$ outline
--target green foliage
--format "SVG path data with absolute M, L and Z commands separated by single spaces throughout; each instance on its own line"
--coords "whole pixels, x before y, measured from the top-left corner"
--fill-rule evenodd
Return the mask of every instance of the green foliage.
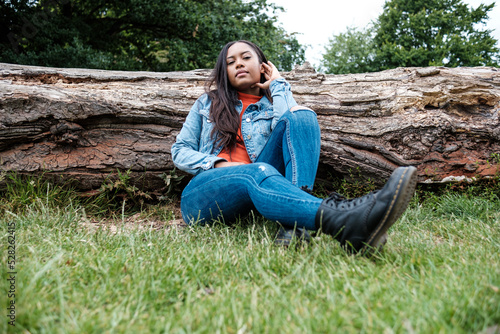
M 9 212 L 13 214 L 23 213 L 27 207 L 32 206 L 38 207 L 43 204 L 53 207 L 64 207 L 78 202 L 73 189 L 69 185 L 59 186 L 55 185 L 51 182 L 42 176 L 23 175 L 15 173 L 11 173 L 1 172 L 0 179 L 5 185 L 0 192 L 0 216 Z
M 491 157 L 496 164 L 500 165 L 500 153 L 493 153 L 492 152 Z
M 474 182 L 463 181 L 450 183 L 445 185 L 441 184 L 420 184 L 417 188 L 417 193 L 420 203 L 431 202 L 440 198 L 446 195 L 459 195 L 470 199 L 479 198 L 493 202 L 497 201 L 500 202 L 500 174 L 492 178 L 487 178 L 479 179 Z
M 121 210 L 123 215 L 125 211 L 136 210 L 140 210 L 144 206 L 145 202 L 152 199 L 152 196 L 148 193 L 141 190 L 136 186 L 131 183 L 130 169 L 124 172 L 117 170 L 117 174 L 108 176 L 101 186 L 98 192 L 99 194 L 94 201 L 94 205 L 98 205 L 103 209 L 105 213 L 109 213 L 113 211 Z
M 327 73 L 339 74 L 372 72 L 376 70 L 373 63 L 375 58 L 376 50 L 373 41 L 374 32 L 372 27 L 360 30 L 348 27 L 345 32 L 335 35 L 331 38 L 323 56 L 322 65 L 321 70 Z
M 347 198 L 354 198 L 362 196 L 377 189 L 378 189 L 374 181 L 370 179 L 366 179 L 362 174 L 360 169 L 356 168 L 355 170 L 349 169 L 349 175 L 345 177 L 338 177 L 332 178 L 332 182 L 330 187 L 334 192 L 338 193 Z
M 451 67 L 464 66 L 500 66 L 500 56 L 496 41 L 491 35 L 491 31 L 480 28 L 488 19 L 488 12 L 492 10 L 495 4 L 486 5 L 482 4 L 475 8 L 470 8 L 460 0 L 419 0 L 415 1 L 397 0 L 387 0 L 383 12 L 374 23 L 367 28 L 360 30 L 349 28 L 344 32 L 331 38 L 323 58 L 323 67 L 326 73 L 355 73 L 377 71 L 404 66 L 412 67 L 443 66 Z
M 264 0 L 251 1 L 237 0 L 233 1 L 225 0 L 204 1 L 194 0 L 129 0 L 121 1 L 84 0 L 80 1 L 58 0 L 25 0 L 4 2 L 0 10 L 0 26 L 8 28 L 0 37 L 0 61 L 47 66 L 96 68 L 120 70 L 138 70 L 161 71 L 188 70 L 200 68 L 212 68 L 221 47 L 231 40 L 248 39 L 258 44 L 275 64 L 283 70 L 290 70 L 294 64 L 303 62 L 305 50 L 293 35 L 288 35 L 277 23 L 275 12 L 282 9 Z
M 178 170 L 175 168 L 168 173 L 164 173 L 159 176 L 165 183 L 165 190 L 163 191 L 163 195 L 159 197 L 159 200 L 164 201 L 172 201 L 172 199 L 176 198 L 176 195 L 182 191 L 181 186 L 182 181 L 185 177 L 185 175 L 178 175 Z
M 24 212 L 16 215 L 0 215 L 0 234 L 4 245 L 8 245 L 8 227 L 15 223 L 16 281 L 16 331 L 25 333 L 329 333 L 333 331 L 341 333 L 493 333 L 500 322 L 500 277 L 498 267 L 500 260 L 500 202 L 454 194 L 436 197 L 435 201 L 411 206 L 389 232 L 389 241 L 383 252 L 370 259 L 347 255 L 331 237 L 324 235 L 314 238 L 310 246 L 284 249 L 272 244 L 276 223 L 257 217 L 250 217 L 231 226 L 220 224 L 202 227 L 156 229 L 118 224 L 90 224 L 79 207 L 62 207 L 28 204 Z M 5 274 L 9 257 L 5 250 L 0 255 Z M 8 291 L 11 283 L 5 277 L 0 282 L 0 290 Z M 0 332 L 7 333 L 12 330 L 6 321 L 1 321 Z M 7 293 L 3 293 L 3 305 L 8 302 Z
M 476 9 L 470 8 L 460 0 L 419 0 L 415 1 L 391 0 L 384 5 L 384 11 L 378 19 L 376 35 L 374 41 L 377 48 L 377 61 L 379 69 L 387 69 L 402 66 L 447 66 L 451 67 L 464 66 L 498 65 L 494 58 L 498 51 L 495 45 L 497 41 L 490 35 L 490 31 L 478 29 L 478 25 L 485 23 L 488 18 L 488 12 L 494 7 L 494 3 L 487 5 L 481 4 Z

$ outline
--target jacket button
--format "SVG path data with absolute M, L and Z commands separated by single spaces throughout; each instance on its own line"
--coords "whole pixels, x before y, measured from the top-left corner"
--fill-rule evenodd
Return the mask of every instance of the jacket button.
M 251 139 L 251 135 L 248 135 L 247 138 L 248 139 L 250 140 Z
M 246 122 L 250 122 L 252 120 L 250 118 L 246 118 Z

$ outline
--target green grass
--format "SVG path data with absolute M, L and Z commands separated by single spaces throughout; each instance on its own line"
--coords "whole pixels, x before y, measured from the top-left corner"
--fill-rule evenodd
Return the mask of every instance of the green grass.
M 15 199 L 11 190 L 5 192 L 0 201 L 1 245 L 7 245 L 9 223 L 16 223 L 16 328 L 11 328 L 5 315 L 0 322 L 0 332 L 39 333 L 358 333 L 480 333 L 500 323 L 500 200 L 493 196 L 472 196 L 468 193 L 447 193 L 414 200 L 403 216 L 391 230 L 385 250 L 371 258 L 347 255 L 333 239 L 323 235 L 314 239 L 311 245 L 283 249 L 272 244 L 276 225 L 259 217 L 250 217 L 233 226 L 217 225 L 192 228 L 148 228 L 143 224 L 132 228 L 118 212 L 115 222 L 96 228 L 80 202 L 71 193 L 43 184 L 30 190 L 19 183 Z M 2 291 L 7 291 L 7 252 L 1 252 Z M 7 293 L 1 293 L 0 305 L 8 305 Z

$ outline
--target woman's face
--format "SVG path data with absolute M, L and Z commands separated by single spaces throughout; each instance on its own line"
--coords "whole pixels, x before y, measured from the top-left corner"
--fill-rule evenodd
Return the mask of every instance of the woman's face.
M 231 46 L 228 50 L 226 58 L 228 78 L 232 86 L 238 91 L 244 93 L 258 96 L 260 92 L 260 88 L 256 87 L 252 88 L 252 85 L 260 82 L 261 74 L 263 71 L 263 67 L 256 53 L 250 45 L 242 42 L 237 42 Z

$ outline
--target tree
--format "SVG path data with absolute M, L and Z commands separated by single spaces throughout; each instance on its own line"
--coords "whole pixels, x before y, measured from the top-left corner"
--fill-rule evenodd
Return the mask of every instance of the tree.
M 328 73 L 349 73 L 370 72 L 399 67 L 406 67 L 445 66 L 449 67 L 466 66 L 499 66 L 499 50 L 496 46 L 497 41 L 490 35 L 492 31 L 486 30 L 481 30 L 480 26 L 488 20 L 488 12 L 494 7 L 494 3 L 490 5 L 480 5 L 477 9 L 470 8 L 460 0 L 388 0 L 384 6 L 384 11 L 372 25 L 365 29 L 348 28 L 346 32 L 336 35 L 331 38 L 323 58 L 322 68 Z
M 212 67 L 222 46 L 230 40 L 249 39 L 260 45 L 281 70 L 290 70 L 294 64 L 303 62 L 305 50 L 298 42 L 293 34 L 289 35 L 277 24 L 276 11 L 283 9 L 263 0 L 249 2 L 242 0 L 82 0 L 75 1 L 63 0 L 28 0 L 20 1 L 13 0 L 2 3 L 0 15 L 2 29 L 6 29 L 0 38 L 0 61 L 46 66 L 100 68 L 109 69 L 162 71 L 187 70 Z
M 392 68 L 400 66 L 428 66 L 435 65 L 452 67 L 461 66 L 498 66 L 494 56 L 499 51 L 495 45 L 497 41 L 490 35 L 491 31 L 487 30 L 480 30 L 478 26 L 485 23 L 488 18 L 488 12 L 494 7 L 494 3 L 487 5 L 482 4 L 475 9 L 469 7 L 460 0 L 417 0 L 413 1 L 399 0 L 390 0 L 385 3 L 383 13 L 379 16 L 374 41 L 377 50 L 376 63 L 379 70 Z
M 348 27 L 347 31 L 333 36 L 329 41 L 329 43 L 325 49 L 326 52 L 323 56 L 323 60 L 321 70 L 327 73 L 342 74 L 371 72 L 376 70 L 373 63 L 376 52 L 373 42 L 373 28 L 360 29 Z
M 21 174 L 41 175 L 60 182 L 75 181 L 74 186 L 83 190 L 99 189 L 112 174 L 130 172 L 135 186 L 144 190 L 157 191 L 166 185 L 162 174 L 173 170 L 171 148 L 190 108 L 202 90 L 210 70 L 169 73 L 110 72 L 85 69 L 58 69 L 42 67 L 27 67 L 6 64 L 1 73 L 10 80 L 0 80 L 0 172 L 14 171 Z M 342 76 L 319 74 L 305 66 L 282 74 L 291 84 L 298 103 L 315 109 L 321 129 L 322 146 L 318 176 L 322 180 L 331 175 L 378 184 L 400 165 L 418 166 L 420 181 L 431 182 L 458 180 L 465 177 L 480 180 L 498 178 L 500 171 L 500 84 L 500 71 L 489 68 L 400 68 L 369 74 L 353 74 Z

